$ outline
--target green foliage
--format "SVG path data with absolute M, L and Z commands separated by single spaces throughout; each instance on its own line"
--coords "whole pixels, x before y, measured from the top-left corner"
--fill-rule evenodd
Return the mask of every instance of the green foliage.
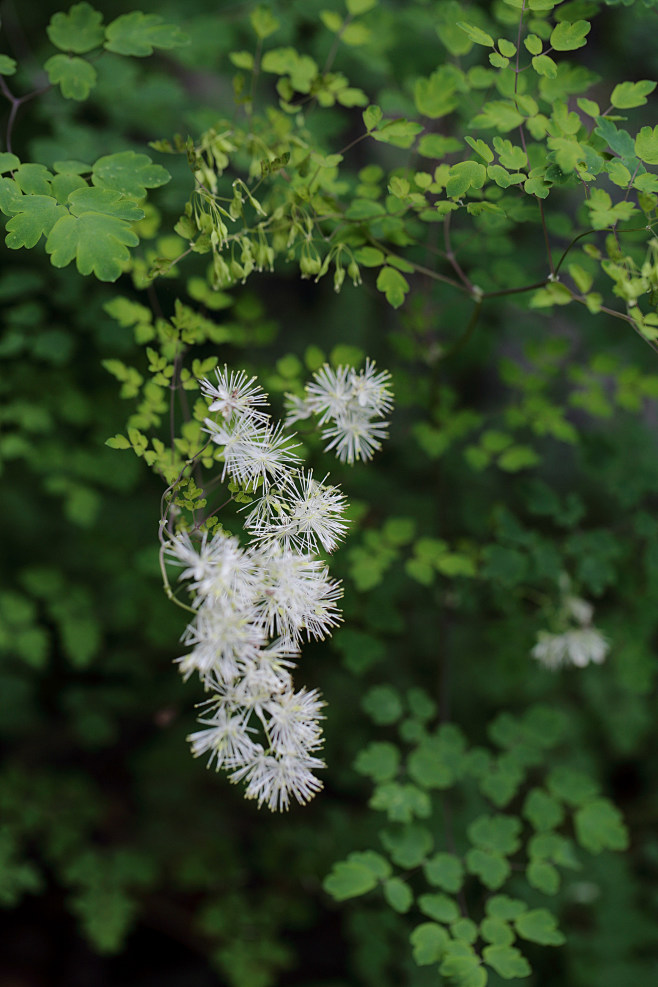
M 43 891 L 62 900 L 95 950 L 107 954 L 174 914 L 175 937 L 199 947 L 229 987 L 271 987 L 310 953 L 312 969 L 292 972 L 306 982 L 419 987 L 437 980 L 466 987 L 532 977 L 547 987 L 651 983 L 655 976 L 655 903 L 642 879 L 657 869 L 651 797 L 658 545 L 655 438 L 657 379 L 645 350 L 658 348 L 657 131 L 651 118 L 655 81 L 648 3 L 391 3 L 349 0 L 344 4 L 255 6 L 247 12 L 186 8 L 184 36 L 169 8 L 145 13 L 79 3 L 30 29 L 30 57 L 0 55 L 9 119 L 0 160 L 0 206 L 5 226 L 0 451 L 6 499 L 1 542 L 12 572 L 0 590 L 0 732 L 10 754 L 0 780 L 2 905 L 29 909 Z M 309 649 L 309 670 L 327 697 L 327 789 L 313 805 L 282 820 L 264 820 L 187 757 L 180 685 L 169 668 L 182 627 L 162 593 L 154 550 L 160 489 L 182 524 L 197 531 L 235 530 L 251 494 L 204 480 L 221 462 L 201 426 L 208 409 L 197 382 L 225 363 L 261 377 L 278 415 L 285 392 L 299 394 L 308 372 L 363 359 L 366 352 L 393 371 L 396 398 L 390 449 L 364 470 L 337 469 L 351 497 L 352 533 L 334 561 L 345 587 L 345 623 L 333 640 L 330 661 Z M 329 469 L 315 435 L 299 434 L 318 477 Z M 320 965 L 325 928 L 336 935 L 330 974 Z M 50 91 L 30 91 L 34 58 L 48 76 Z M 581 647 L 588 632 L 602 635 L 601 663 Z M 542 641 L 563 649 L 556 669 L 540 659 Z M 633 53 L 633 81 L 619 81 L 618 64 Z

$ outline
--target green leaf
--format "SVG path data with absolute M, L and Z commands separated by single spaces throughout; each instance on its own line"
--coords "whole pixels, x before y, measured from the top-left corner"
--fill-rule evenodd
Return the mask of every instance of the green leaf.
M 523 806 L 522 813 L 531 823 L 536 830 L 541 831 L 553 829 L 559 826 L 564 818 L 564 811 L 560 803 L 545 791 L 539 788 L 533 788 L 527 795 Z
M 382 267 L 378 275 L 376 285 L 379 291 L 383 292 L 387 300 L 392 307 L 397 309 L 404 303 L 405 297 L 410 289 L 409 283 L 405 277 L 393 267 L 387 265 Z
M 499 136 L 494 136 L 493 141 L 494 148 L 502 165 L 506 168 L 515 171 L 526 168 L 528 162 L 526 153 L 522 147 L 513 144 L 508 140 Z
M 590 853 L 597 854 L 606 849 L 617 850 L 627 850 L 629 842 L 627 830 L 620 812 L 608 799 L 600 798 L 588 802 L 575 813 L 574 822 L 577 840 Z
M 379 142 L 388 143 L 403 148 L 407 148 L 411 146 L 415 137 L 424 129 L 422 125 L 405 119 L 397 119 L 385 122 L 378 130 L 371 132 L 371 136 Z
M 599 786 L 593 778 L 579 771 L 564 767 L 552 769 L 547 778 L 547 786 L 552 795 L 571 806 L 579 806 L 595 797 L 599 791 Z
M 553 895 L 558 892 L 560 884 L 560 876 L 555 866 L 545 860 L 537 859 L 533 859 L 529 863 L 526 869 L 526 877 L 530 885 L 548 895 Z
M 432 918 L 441 923 L 448 924 L 458 919 L 460 912 L 456 901 L 444 894 L 424 894 L 418 897 L 418 906 L 422 913 Z
M 472 125 L 484 128 L 496 129 L 501 132 L 506 132 L 516 128 L 523 123 L 524 118 L 512 100 L 494 100 L 485 103 L 480 112 L 471 120 Z
M 413 895 L 407 883 L 397 877 L 393 877 L 384 882 L 383 889 L 384 896 L 388 904 L 397 912 L 403 914 L 407 912 L 413 903 Z
M 542 40 L 535 34 L 528 34 L 524 40 L 524 44 L 529 53 L 534 56 L 538 55 L 541 53 L 543 46 Z
M 586 37 L 591 29 L 591 24 L 585 20 L 578 20 L 571 22 L 565 20 L 558 23 L 553 30 L 550 37 L 550 44 L 555 51 L 568 51 L 575 50 L 586 45 Z
M 356 771 L 370 777 L 377 782 L 387 781 L 393 778 L 397 773 L 401 757 L 399 749 L 389 742 L 372 742 L 367 747 L 360 751 L 355 760 L 354 765 Z
M 389 725 L 399 720 L 403 712 L 403 705 L 399 692 L 390 685 L 373 686 L 362 699 L 361 706 L 374 722 L 380 725 Z
M 102 25 L 103 15 L 84 1 L 71 7 L 67 13 L 60 12 L 53 15 L 46 30 L 49 38 L 53 45 L 66 53 L 83 54 L 101 45 L 104 41 L 105 33 Z
M 476 845 L 488 850 L 508 855 L 514 852 L 521 845 L 518 836 L 521 829 L 521 823 L 518 817 L 499 814 L 494 816 L 483 815 L 479 817 L 470 824 L 467 831 L 470 840 Z
M 18 64 L 14 59 L 4 54 L 0 54 L 0 75 L 9 76 L 14 75 Z
M 146 189 L 162 186 L 170 180 L 171 176 L 165 168 L 152 162 L 149 156 L 131 150 L 101 157 L 93 164 L 92 181 L 95 186 L 113 190 L 140 199 L 146 195 Z
M 428 829 L 417 823 L 410 823 L 399 826 L 395 829 L 385 829 L 380 832 L 380 839 L 390 855 L 393 862 L 399 866 L 408 869 L 416 867 L 422 863 L 432 849 L 434 842 L 434 838 Z
M 15 154 L 8 152 L 0 152 L 0 174 L 3 174 L 7 172 L 14 171 L 20 166 L 20 160 Z
M 499 38 L 497 41 L 497 46 L 502 55 L 508 58 L 512 58 L 516 53 L 517 49 L 515 44 L 504 38 Z
M 494 160 L 494 154 L 486 143 L 485 141 L 468 136 L 466 136 L 465 139 L 466 143 L 474 149 L 478 155 L 489 164 Z
M 114 437 L 108 438 L 105 443 L 108 447 L 116 449 L 127 449 L 131 447 L 129 441 L 124 435 L 117 433 Z
M 387 782 L 378 784 L 368 804 L 370 808 L 385 812 L 390 821 L 404 823 L 411 822 L 415 817 L 428 819 L 431 814 L 431 803 L 426 792 L 411 784 L 400 784 L 396 782 Z
M 107 189 L 83 188 L 73 192 L 69 197 L 71 213 L 60 217 L 51 230 L 46 243 L 46 250 L 51 256 L 51 263 L 56 267 L 66 267 L 74 258 L 80 274 L 94 273 L 101 281 L 116 281 L 130 257 L 127 247 L 137 245 L 139 239 L 129 226 L 129 222 L 142 218 L 144 212 L 128 200 L 122 199 L 119 193 Z
M 652 128 L 648 126 L 643 126 L 639 132 L 634 143 L 634 149 L 636 154 L 644 163 L 651 164 L 658 164 L 658 125 Z
M 527 906 L 525 902 L 518 899 L 514 899 L 507 895 L 495 895 L 488 899 L 485 904 L 485 910 L 488 916 L 500 919 L 504 921 L 511 921 L 517 918 L 527 910 Z
M 508 922 L 500 918 L 491 916 L 487 916 L 482 920 L 480 928 L 481 935 L 483 939 L 490 943 L 503 946 L 512 944 L 515 938 L 515 934 Z
M 455 782 L 455 776 L 450 766 L 444 762 L 442 756 L 444 752 L 435 738 L 429 738 L 420 744 L 410 755 L 407 762 L 407 769 L 411 777 L 419 784 L 426 788 L 444 789 L 449 787 Z
M 610 98 L 611 105 L 620 109 L 625 109 L 637 107 L 647 103 L 646 96 L 652 92 L 656 87 L 657 82 L 648 80 L 642 80 L 635 83 L 631 82 L 623 82 L 615 86 Z
M 507 472 L 516 472 L 537 465 L 541 460 L 541 458 L 534 449 L 528 446 L 520 445 L 514 445 L 509 448 L 498 458 L 497 463 L 498 467 Z
M 446 115 L 453 111 L 458 103 L 455 94 L 456 79 L 454 73 L 449 66 L 441 66 L 428 78 L 420 78 L 416 81 L 414 89 L 414 100 L 416 108 L 420 114 L 432 119 L 436 119 Z
M 52 190 L 51 181 L 53 176 L 47 168 L 41 164 L 31 163 L 21 164 L 15 171 L 13 176 L 14 180 L 21 190 L 28 195 L 38 195 L 49 196 Z
M 450 176 L 446 185 L 446 194 L 452 198 L 460 198 L 472 187 L 478 189 L 482 188 L 486 180 L 486 168 L 478 162 L 468 160 L 460 162 L 451 166 L 450 171 Z
M 459 891 L 463 884 L 464 869 L 461 860 L 453 854 L 438 851 L 423 864 L 425 876 L 429 884 L 439 887 L 448 892 L 455 893 Z
M 346 0 L 346 7 L 349 14 L 354 17 L 360 16 L 377 6 L 379 0 Z
M 466 853 L 466 866 L 469 873 L 476 875 L 486 887 L 494 890 L 502 886 L 510 875 L 511 871 L 509 863 L 505 857 L 497 853 L 493 853 L 479 848 L 473 848 Z
M 439 968 L 440 974 L 461 987 L 486 987 L 487 975 L 486 971 L 480 964 L 479 958 L 470 944 L 462 940 L 451 940 L 447 945 L 445 953 Z
M 145 57 L 151 55 L 155 48 L 168 50 L 188 44 L 190 40 L 177 26 L 165 23 L 162 18 L 154 14 L 144 14 L 140 10 L 119 16 L 107 26 L 105 48 L 112 52 L 126 56 Z
M 382 109 L 376 105 L 370 105 L 363 111 L 362 116 L 364 124 L 368 132 L 373 131 L 379 124 L 383 117 Z
M 509 945 L 491 945 L 484 948 L 483 953 L 483 959 L 501 978 L 510 980 L 529 976 L 532 971 L 530 965 L 517 948 Z
M 14 250 L 23 247 L 30 248 L 36 246 L 42 235 L 47 236 L 59 218 L 67 215 L 66 211 L 52 196 L 38 195 L 25 195 L 16 200 L 16 206 L 13 217 L 6 223 L 8 234 L 5 240 L 7 246 Z
M 88 62 L 76 56 L 72 57 L 64 54 L 57 54 L 48 59 L 44 66 L 51 84 L 60 86 L 61 92 L 65 99 L 85 100 L 96 83 L 97 75 L 95 68 Z
M 351 859 L 353 854 L 347 860 L 334 864 L 331 872 L 325 879 L 323 883 L 323 889 L 337 901 L 342 901 L 365 894 L 375 888 L 379 882 L 378 876 L 364 863 L 358 860 Z
M 554 60 L 549 55 L 537 55 L 532 58 L 532 66 L 539 75 L 549 78 L 556 78 L 558 69 Z
M 440 961 L 444 954 L 449 941 L 449 936 L 445 929 L 433 922 L 426 922 L 416 927 L 411 934 L 410 939 L 413 949 L 413 958 L 416 964 L 420 966 L 435 964 Z
M 543 945 L 561 945 L 566 941 L 564 935 L 558 930 L 556 918 L 546 909 L 535 909 L 523 913 L 514 920 L 518 934 L 526 940 Z
M 457 22 L 457 26 L 468 36 L 470 40 L 477 44 L 489 47 L 494 47 L 494 40 L 490 35 L 478 27 L 465 22 Z

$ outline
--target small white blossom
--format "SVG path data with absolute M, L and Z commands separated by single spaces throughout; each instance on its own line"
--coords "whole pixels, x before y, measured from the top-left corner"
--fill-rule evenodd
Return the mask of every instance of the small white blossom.
M 247 417 L 265 424 L 269 421 L 269 416 L 259 409 L 268 405 L 267 396 L 256 382 L 255 376 L 249 379 L 244 371 L 229 373 L 226 364 L 223 371 L 215 370 L 217 385 L 204 378 L 199 383 L 204 394 L 212 399 L 208 412 L 219 412 L 225 420 Z
M 242 780 L 248 781 L 245 797 L 249 799 L 257 799 L 259 808 L 265 802 L 272 811 L 283 811 L 288 809 L 291 795 L 301 804 L 308 802 L 322 787 L 322 782 L 313 775 L 311 769 L 324 767 L 324 762 L 315 757 L 286 754 L 279 757 L 260 753 L 249 766 L 239 769 L 229 777 L 235 782 Z
M 531 652 L 532 656 L 547 668 L 554 670 L 565 665 L 571 665 L 583 668 L 591 662 L 598 664 L 603 662 L 609 650 L 609 644 L 604 635 L 594 627 L 584 627 L 567 631 L 561 634 L 554 634 L 544 631 L 539 632 L 537 642 Z
M 208 767 L 212 765 L 214 760 L 216 771 L 221 768 L 236 769 L 252 762 L 263 750 L 262 745 L 255 743 L 248 734 L 256 731 L 247 725 L 245 712 L 233 714 L 223 706 L 219 706 L 209 718 L 200 718 L 199 722 L 208 728 L 189 735 L 187 739 L 191 744 L 193 756 L 197 757 L 209 753 Z
M 258 539 L 274 538 L 281 541 L 285 547 L 290 547 L 302 553 L 314 552 L 320 546 L 327 552 L 333 551 L 348 529 L 343 517 L 347 505 L 345 496 L 337 487 L 325 484 L 326 476 L 322 482 L 315 481 L 311 470 L 307 473 L 301 470 L 286 477 L 281 487 L 269 490 L 252 508 L 245 520 L 245 527 Z

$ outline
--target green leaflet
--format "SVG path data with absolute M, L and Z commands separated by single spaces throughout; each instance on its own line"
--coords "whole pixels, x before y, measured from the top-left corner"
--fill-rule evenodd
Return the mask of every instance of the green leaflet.
M 96 83 L 97 75 L 95 68 L 90 63 L 79 57 L 57 54 L 48 59 L 44 66 L 50 81 L 54 85 L 59 85 L 62 94 L 65 98 L 80 101 L 85 100 Z
M 118 54 L 139 57 L 151 56 L 155 48 L 168 50 L 188 44 L 189 40 L 179 27 L 166 23 L 157 15 L 137 11 L 118 17 L 107 26 L 105 48 Z
M 147 189 L 159 187 L 170 181 L 171 177 L 168 171 L 161 166 L 152 162 L 148 155 L 135 153 L 134 151 L 126 151 L 101 157 L 93 164 L 92 181 L 95 186 L 112 190 L 139 199 L 144 198 Z
M 103 15 L 85 2 L 81 2 L 72 6 L 67 13 L 60 12 L 53 15 L 46 30 L 51 43 L 64 52 L 76 54 L 83 54 L 102 45 L 105 37 L 105 32 L 102 25 Z

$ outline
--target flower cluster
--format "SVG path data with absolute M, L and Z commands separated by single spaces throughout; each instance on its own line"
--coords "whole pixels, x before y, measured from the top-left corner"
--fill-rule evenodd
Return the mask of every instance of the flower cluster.
M 600 664 L 604 661 L 609 649 L 608 639 L 592 624 L 594 609 L 590 603 L 567 592 L 568 583 L 564 583 L 565 596 L 563 596 L 559 619 L 566 629 L 559 633 L 551 633 L 543 630 L 538 633 L 537 641 L 531 652 L 532 657 L 539 661 L 543 666 L 552 670 L 568 665 L 582 668 L 591 663 Z
M 250 497 L 243 525 L 252 539 L 245 547 L 237 537 L 220 529 L 194 539 L 184 530 L 163 537 L 163 559 L 182 569 L 178 578 L 187 581 L 194 615 L 182 638 L 190 650 L 177 661 L 184 678 L 196 673 L 211 696 L 203 705 L 200 730 L 189 736 L 194 756 L 208 755 L 210 764 L 229 773 L 230 780 L 247 784 L 245 795 L 274 810 L 288 809 L 292 797 L 305 804 L 323 785 L 313 772 L 325 765 L 317 754 L 322 747 L 321 710 L 324 704 L 316 690 L 295 690 L 292 675 L 303 640 L 322 639 L 339 624 L 341 588 L 317 553 L 333 551 L 346 533 L 346 499 L 341 491 L 302 467 L 293 439 L 266 414 L 267 396 L 253 378 L 224 369 L 216 371 L 216 381 L 201 380 L 202 391 L 210 401 L 204 428 L 221 450 L 222 479 L 227 478 Z M 381 396 L 385 375 L 374 375 L 370 364 L 360 377 L 350 371 L 367 406 L 390 407 L 390 395 Z M 347 381 L 347 371 L 339 367 L 339 376 Z
M 381 439 L 386 438 L 388 422 L 382 420 L 392 409 L 392 394 L 390 390 L 390 374 L 386 371 L 377 372 L 373 361 L 367 360 L 365 369 L 357 373 L 352 367 L 340 366 L 334 370 L 325 364 L 306 386 L 304 398 L 287 394 L 288 408 L 287 424 L 308 418 L 313 414 L 318 415 L 322 437 L 328 441 L 324 451 L 334 450 L 339 460 L 352 464 L 358 459 L 369 460 L 381 447 Z

